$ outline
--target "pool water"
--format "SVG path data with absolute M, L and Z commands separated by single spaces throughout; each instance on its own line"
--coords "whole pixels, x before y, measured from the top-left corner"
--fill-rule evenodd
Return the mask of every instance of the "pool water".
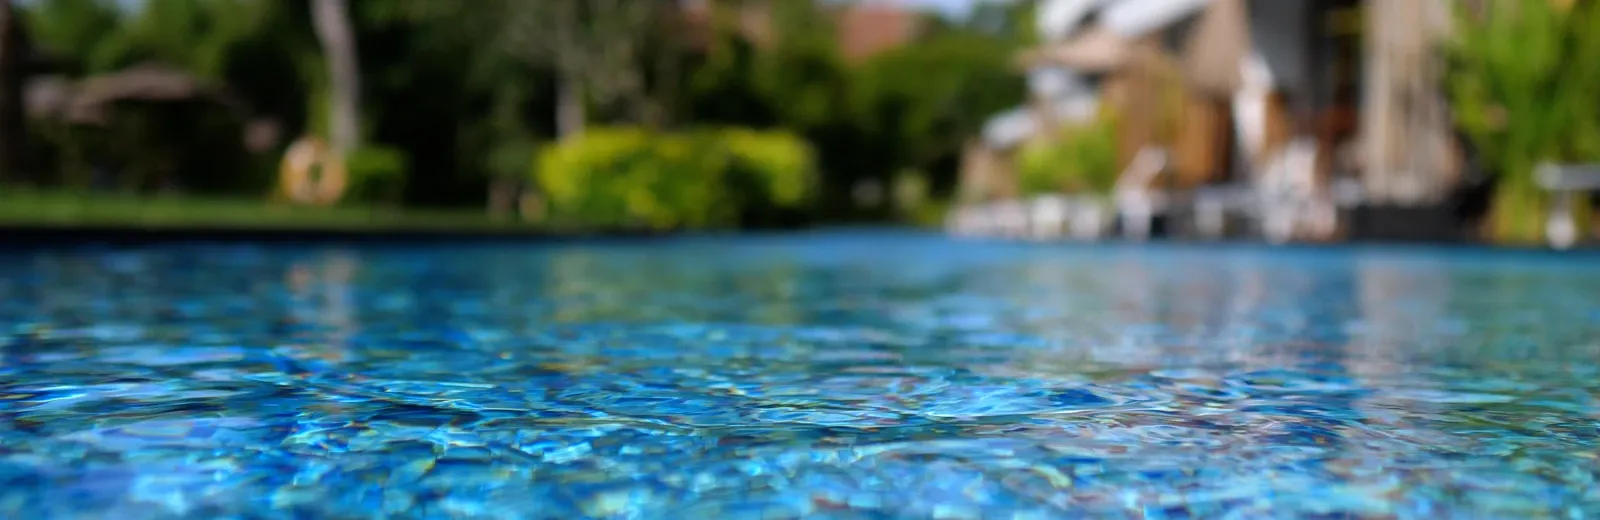
M 1084 246 L 966 242 L 899 232 L 834 232 L 775 236 L 711 237 L 527 245 L 314 247 L 203 245 L 0 251 L 0 518 L 798 518 L 1586 518 L 1600 511 L 1600 256 L 1461 249 L 1293 248 L 1162 245 Z

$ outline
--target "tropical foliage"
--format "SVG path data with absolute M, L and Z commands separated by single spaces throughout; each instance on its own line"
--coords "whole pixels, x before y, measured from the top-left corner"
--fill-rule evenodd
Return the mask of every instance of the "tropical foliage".
M 1023 101 L 1021 78 L 1007 68 L 1027 7 L 986 7 L 970 20 L 924 20 L 919 35 L 905 46 L 861 61 L 846 59 L 834 21 L 841 4 L 817 0 L 776 1 L 759 35 L 743 27 L 742 1 L 712 0 L 708 25 L 685 25 L 665 2 L 553 0 L 547 2 L 423 0 L 343 3 L 359 66 L 358 96 L 334 95 L 330 43 L 314 8 L 328 2 L 269 0 L 145 0 L 132 8 L 116 0 L 13 1 L 47 65 L 31 74 L 73 82 L 154 62 L 177 69 L 227 97 L 228 103 L 119 102 L 106 125 L 42 119 L 27 126 L 39 162 L 34 174 L 0 178 L 49 189 L 266 197 L 284 145 L 300 135 L 330 136 L 340 113 L 360 118 L 359 142 L 346 154 L 352 179 L 350 204 L 393 203 L 409 206 L 480 206 L 512 190 L 532 189 L 547 202 L 550 217 L 580 226 L 714 227 L 837 216 L 884 217 L 886 208 L 855 208 L 849 194 L 853 185 L 869 178 L 888 186 L 899 172 L 916 171 L 927 197 L 945 197 L 953 188 L 962 140 L 976 133 L 987 116 Z M 247 152 L 238 137 L 261 128 L 272 128 L 269 149 Z M 340 99 L 357 99 L 359 110 L 333 110 Z
M 1108 193 L 1115 183 L 1119 173 L 1117 157 L 1118 149 L 1117 118 L 1112 111 L 1106 110 L 1094 120 L 1087 123 L 1067 126 L 1050 135 L 1025 144 L 1018 153 L 1017 170 L 1022 190 L 1027 193 L 1078 192 L 1098 194 Z
M 392 147 L 376 146 L 366 146 L 355 149 L 346 159 L 346 170 L 349 177 L 349 192 L 344 198 L 351 201 L 366 203 L 397 203 L 403 193 L 404 184 L 408 173 L 408 159 L 403 151 Z
M 1600 81 L 1600 2 L 1554 2 L 1547 0 L 1499 0 L 1485 3 L 1480 9 L 1461 8 L 1448 85 L 1457 123 L 1472 142 L 1484 163 L 1498 175 L 1491 233 L 1504 241 L 1533 242 L 1541 237 L 1542 195 L 1535 184 L 1534 170 L 1539 162 L 1600 162 L 1600 99 L 1592 90 Z

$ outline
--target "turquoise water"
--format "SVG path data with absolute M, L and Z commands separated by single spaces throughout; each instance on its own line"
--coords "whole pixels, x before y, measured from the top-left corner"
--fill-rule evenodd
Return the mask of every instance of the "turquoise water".
M 937 236 L 863 232 L 503 246 L 379 246 L 344 248 L 200 245 L 0 251 L 0 518 L 844 518 L 1315 517 L 1396 518 L 1600 518 L 1600 256 L 1471 250 L 1209 246 L 1072 246 L 954 242 Z

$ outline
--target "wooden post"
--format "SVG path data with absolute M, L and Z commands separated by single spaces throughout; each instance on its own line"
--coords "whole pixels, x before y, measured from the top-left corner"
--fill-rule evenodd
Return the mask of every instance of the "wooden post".
M 1220 179 L 1226 168 L 1227 151 L 1231 144 L 1232 125 L 1228 107 L 1225 101 L 1191 92 L 1187 92 L 1184 110 L 1174 144 L 1174 170 L 1178 187 L 1187 189 Z

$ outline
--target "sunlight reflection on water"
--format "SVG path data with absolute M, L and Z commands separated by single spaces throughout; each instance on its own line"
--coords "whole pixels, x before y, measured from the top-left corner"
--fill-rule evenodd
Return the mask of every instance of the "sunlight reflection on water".
M 742 518 L 837 517 L 1041 518 L 1114 515 L 1267 517 L 1333 515 L 1417 517 L 1600 515 L 1600 411 L 1600 266 L 1587 257 L 1465 250 L 1289 249 L 1176 245 L 1087 247 L 973 243 L 896 233 L 828 233 L 782 237 L 701 238 L 534 246 L 307 248 L 188 246 L 0 253 L 0 452 L 0 515 L 7 518 L 364 517 L 390 512 L 441 518 Z

